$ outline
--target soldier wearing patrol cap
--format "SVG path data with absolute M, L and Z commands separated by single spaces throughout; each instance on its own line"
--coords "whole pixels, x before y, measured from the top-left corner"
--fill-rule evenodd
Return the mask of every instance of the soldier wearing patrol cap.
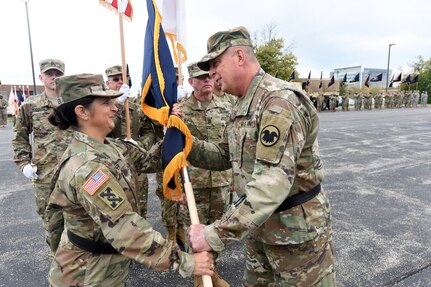
M 210 76 L 208 71 L 204 71 L 199 68 L 196 63 L 192 63 L 187 66 L 189 77 L 188 81 L 193 89 L 191 96 L 178 105 L 185 114 L 184 122 L 188 127 L 192 135 L 201 140 L 217 144 L 221 142 L 226 126 L 230 121 L 230 117 L 232 110 L 232 104 L 223 97 L 215 96 L 213 92 L 214 81 Z M 204 224 L 210 224 L 221 217 L 230 204 L 230 185 L 232 177 L 232 172 L 230 169 L 225 171 L 213 171 L 189 166 L 188 169 L 192 185 L 200 222 Z M 181 205 L 180 212 L 180 228 L 184 225 L 185 230 L 191 225 L 190 216 L 186 207 Z M 212 277 L 213 287 L 224 287 L 229 285 L 226 281 L 221 278 L 216 271 Z M 202 278 L 195 276 L 194 287 L 202 286 Z
M 152 122 L 143 112 L 140 106 L 140 97 L 131 97 L 130 88 L 127 84 L 123 84 L 122 75 L 122 66 L 117 65 L 106 68 L 105 72 L 107 77 L 106 85 L 111 89 L 124 93 L 116 100 L 118 111 L 115 117 L 115 128 L 107 135 L 109 137 L 125 139 L 127 135 L 126 132 L 126 116 L 124 106 L 125 99 L 129 99 L 129 108 L 130 122 L 131 138 L 135 141 L 142 145 L 143 148 L 149 150 L 154 143 L 159 139 L 163 138 L 163 128 L 162 126 Z M 146 218 L 147 210 L 148 188 L 148 181 L 147 174 L 138 174 L 140 209 L 140 215 Z M 130 78 L 129 73 L 126 77 Z
M 44 84 L 45 89 L 41 94 L 30 97 L 20 106 L 14 129 L 15 133 L 15 137 L 12 141 L 13 148 L 15 153 L 14 160 L 19 168 L 27 178 L 32 179 L 36 201 L 36 211 L 43 220 L 45 216 L 45 210 L 47 202 L 47 195 L 51 192 L 50 187 L 53 171 L 63 153 L 70 142 L 72 131 L 68 130 L 59 131 L 48 122 L 48 115 L 61 103 L 61 99 L 55 94 L 55 84 L 54 80 L 58 77 L 63 75 L 65 70 L 65 65 L 62 61 L 54 59 L 46 59 L 39 62 L 40 70 L 39 80 Z M 57 225 L 52 225 L 48 222 L 44 221 L 44 225 L 45 229 L 49 235 L 46 239 L 51 249 L 52 255 L 57 248 L 63 228 L 61 221 L 62 217 L 55 221 L 60 223 Z
M 199 275 L 212 275 L 212 255 L 206 252 L 202 253 L 188 254 L 181 251 L 178 245 L 163 238 L 139 213 L 139 204 L 137 194 L 136 176 L 140 173 L 161 170 L 161 141 L 148 152 L 131 142 L 106 138 L 107 134 L 114 128 L 114 116 L 118 109 L 115 104 L 114 99 L 123 93 L 108 89 L 103 80 L 103 75 L 79 74 L 56 78 L 56 92 L 63 99 L 63 103 L 50 115 L 50 122 L 61 129 L 73 128 L 75 131 L 70 145 L 60 161 L 53 177 L 53 190 L 50 196 L 47 211 L 47 218 L 59 212 L 63 212 L 65 229 L 58 249 L 52 262 L 49 278 L 50 286 L 124 286 L 130 264 L 132 259 L 157 271 L 178 271 L 182 276 Z
M 215 81 L 221 84 L 222 90 L 238 97 L 231 123 L 227 127 L 226 141 L 218 145 L 193 138 L 193 147 L 188 159 L 194 166 L 218 170 L 233 168 L 234 186 L 239 198 L 234 204 L 234 208 L 225 213 L 222 218 L 209 225 L 191 225 L 188 234 L 190 243 L 194 251 L 210 250 L 221 251 L 228 245 L 247 237 L 247 248 L 245 272 L 243 279 L 244 286 L 335 286 L 334 265 L 332 242 L 331 212 L 329 202 L 320 184 L 324 178 L 324 168 L 319 154 L 317 139 L 319 128 L 319 119 L 311 101 L 292 84 L 273 77 L 263 71 L 255 56 L 248 31 L 243 26 L 231 30 L 218 32 L 209 38 L 207 45 L 208 54 L 197 64 L 201 69 L 208 70 Z

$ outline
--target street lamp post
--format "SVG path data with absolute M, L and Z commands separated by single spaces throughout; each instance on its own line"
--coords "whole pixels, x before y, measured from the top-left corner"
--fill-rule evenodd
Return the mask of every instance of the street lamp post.
M 389 81 L 388 83 L 389 76 L 389 72 L 390 56 L 391 46 L 395 45 L 397 44 L 389 44 L 388 57 L 388 61 L 386 75 L 386 94 L 388 93 L 388 89 Z

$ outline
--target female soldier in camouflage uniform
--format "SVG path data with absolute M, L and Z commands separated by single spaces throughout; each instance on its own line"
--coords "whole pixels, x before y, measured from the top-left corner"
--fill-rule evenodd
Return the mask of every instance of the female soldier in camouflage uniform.
M 72 142 L 61 159 L 53 179 L 54 186 L 46 213 L 48 221 L 55 212 L 63 212 L 65 227 L 61 241 L 51 266 L 49 280 L 52 286 L 124 286 L 131 259 L 159 271 L 178 270 L 182 276 L 197 275 L 212 275 L 213 261 L 209 252 L 191 255 L 181 251 L 177 244 L 166 240 L 142 217 L 138 214 L 139 206 L 137 199 L 137 173 L 142 172 L 153 172 L 160 169 L 160 144 L 156 144 L 148 153 L 132 143 L 119 140 L 109 140 L 105 137 L 114 127 L 114 117 L 118 110 L 114 103 L 114 98 L 120 96 L 121 92 L 109 90 L 104 83 L 102 75 L 82 74 L 56 78 L 56 91 L 63 101 L 50 117 L 50 122 L 62 129 L 71 127 L 75 130 Z

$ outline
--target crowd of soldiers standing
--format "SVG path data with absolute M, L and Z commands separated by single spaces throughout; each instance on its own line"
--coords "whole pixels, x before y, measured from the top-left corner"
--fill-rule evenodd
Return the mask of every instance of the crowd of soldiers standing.
M 340 96 L 336 94 L 324 95 L 321 93 L 315 93 L 309 94 L 310 99 L 312 100 L 318 112 L 320 112 L 326 109 L 335 113 L 337 107 L 340 106 L 342 111 L 349 111 L 350 99 L 353 99 L 353 106 L 356 111 L 359 111 L 363 109 L 368 110 L 377 109 L 387 108 L 389 109 L 406 107 L 404 108 L 417 108 L 418 106 L 425 107 L 427 106 L 428 96 L 427 91 L 412 90 L 414 91 L 390 91 L 386 93 L 381 92 L 374 95 L 370 93 L 361 93 L 357 92 L 352 94 L 346 93 Z

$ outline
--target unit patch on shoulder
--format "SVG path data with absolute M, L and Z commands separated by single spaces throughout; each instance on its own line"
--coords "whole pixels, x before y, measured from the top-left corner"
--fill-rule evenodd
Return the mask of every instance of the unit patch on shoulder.
M 93 195 L 109 178 L 109 176 L 108 176 L 100 170 L 98 170 L 95 174 L 84 183 L 83 188 L 88 193 L 91 195 Z
M 99 197 L 113 210 L 117 209 L 124 201 L 124 199 L 116 193 L 113 191 L 111 187 L 107 186 L 104 190 L 103 192 L 98 193 L 98 197 Z
M 267 125 L 262 129 L 260 137 L 260 141 L 263 146 L 270 147 L 276 144 L 280 137 L 280 132 L 278 128 L 276 126 L 272 125 Z

